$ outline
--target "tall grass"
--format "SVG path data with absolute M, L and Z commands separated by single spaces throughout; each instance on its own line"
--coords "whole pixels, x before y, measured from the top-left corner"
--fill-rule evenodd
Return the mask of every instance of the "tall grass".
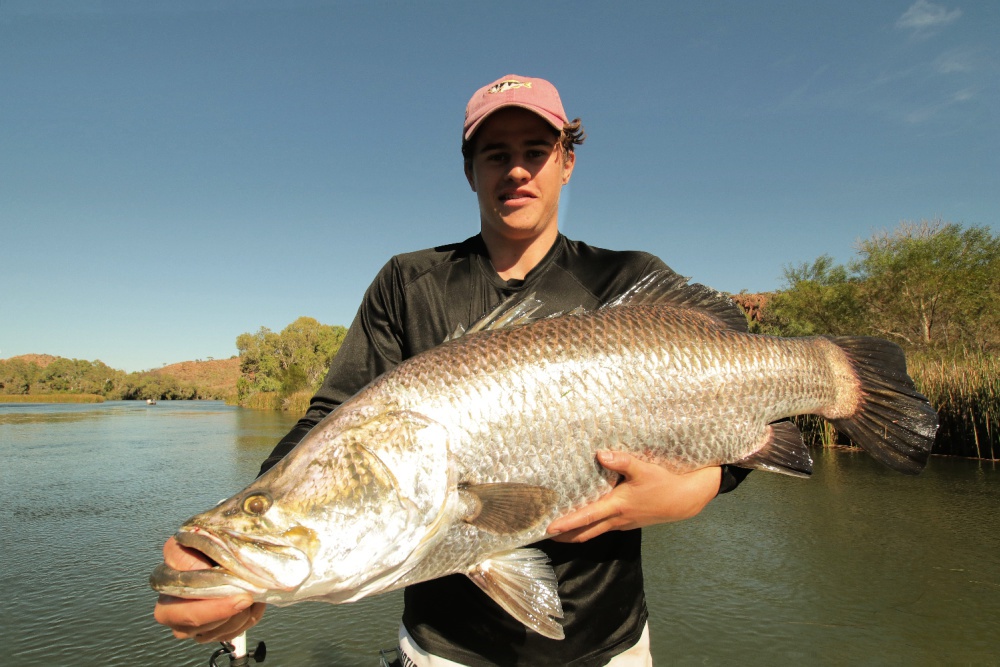
M 948 360 L 914 357 L 909 360 L 908 370 L 918 390 L 926 396 L 938 412 L 940 424 L 932 453 L 993 460 L 1000 460 L 1000 358 L 981 355 L 971 356 Z M 807 444 L 820 446 L 849 445 L 849 441 L 841 435 L 824 419 L 808 415 L 794 418 Z
M 934 453 L 1000 460 L 1000 358 L 981 355 L 971 355 L 957 360 L 936 360 L 916 358 L 910 361 L 909 370 L 917 387 L 939 411 L 940 426 L 934 449 Z
M 279 410 L 300 415 L 304 414 L 308 408 L 314 392 L 310 390 L 301 390 L 286 396 L 279 392 L 256 392 L 238 403 L 241 407 L 262 410 Z
M 281 396 L 276 392 L 257 392 L 244 399 L 240 404 L 242 407 L 260 410 L 281 410 Z
M 281 405 L 283 411 L 303 416 L 308 409 L 310 401 L 314 393 L 312 390 L 300 390 L 283 399 Z
M 28 394 L 8 395 L 0 394 L 0 403 L 101 403 L 105 401 L 104 397 L 92 394 Z

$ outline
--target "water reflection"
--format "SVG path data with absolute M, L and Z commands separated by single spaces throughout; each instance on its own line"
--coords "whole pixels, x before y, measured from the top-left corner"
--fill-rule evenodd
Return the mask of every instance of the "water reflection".
M 816 451 L 816 474 L 809 481 L 756 472 L 735 492 L 717 499 L 694 521 L 646 530 L 644 554 L 654 655 L 659 664 L 993 664 L 1000 651 L 994 620 L 1000 615 L 1000 473 L 989 463 L 935 457 L 922 476 L 913 479 L 885 470 L 861 452 Z M 0 480 L 4 501 L 0 506 L 0 582 L 7 597 L 0 616 L 8 662 L 23 667 L 80 663 L 88 654 L 107 666 L 155 663 L 205 665 L 212 648 L 175 641 L 150 618 L 154 597 L 145 578 L 160 558 L 160 546 L 182 520 L 241 489 L 255 476 L 261 461 L 296 419 L 279 413 L 247 411 L 217 403 L 162 402 L 153 408 L 136 403 L 64 406 L 4 406 L 0 413 Z M 402 598 L 396 593 L 342 606 L 309 603 L 269 611 L 250 639 L 268 641 L 268 665 L 374 665 L 378 648 L 393 642 Z

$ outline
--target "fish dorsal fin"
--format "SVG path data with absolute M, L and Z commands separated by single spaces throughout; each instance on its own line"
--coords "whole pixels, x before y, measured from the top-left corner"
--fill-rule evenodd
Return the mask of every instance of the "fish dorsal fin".
M 564 631 L 558 620 L 563 617 L 561 602 L 558 594 L 557 579 L 546 555 L 538 549 L 523 548 L 493 555 L 467 572 L 467 576 L 495 602 L 525 626 L 548 638 L 560 640 L 564 638 Z
M 535 527 L 549 512 L 557 501 L 557 494 L 549 488 L 534 485 L 515 483 L 488 483 L 460 487 L 459 491 L 465 504 L 466 512 L 465 521 L 483 530 L 496 534 L 513 534 Z
M 470 326 L 465 333 L 472 333 L 480 331 L 504 328 L 526 323 L 534 320 L 534 313 L 544 305 L 533 292 L 525 296 L 515 294 L 501 302 L 494 310 Z
M 739 331 L 747 331 L 748 325 L 742 310 L 724 294 L 698 283 L 689 283 L 687 278 L 666 270 L 662 270 L 647 275 L 622 295 L 601 306 L 601 309 L 629 305 L 664 305 L 695 310 L 711 317 L 727 327 Z
M 475 322 L 466 329 L 463 325 L 459 324 L 453 333 L 448 336 L 444 342 L 456 339 L 467 334 L 487 330 L 499 329 L 527 323 L 535 320 L 534 314 L 542 307 L 543 302 L 537 298 L 533 292 L 527 295 L 515 294 L 505 299 L 492 311 Z

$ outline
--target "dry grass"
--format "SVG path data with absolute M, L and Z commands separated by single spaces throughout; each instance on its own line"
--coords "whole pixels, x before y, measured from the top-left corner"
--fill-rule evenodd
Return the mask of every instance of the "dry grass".
M 30 394 L 28 395 L 0 395 L 0 403 L 102 403 L 106 400 L 102 396 L 91 394 Z
M 1000 358 L 978 355 L 955 360 L 928 360 L 916 359 L 910 362 L 910 371 L 917 387 L 938 410 L 941 424 L 935 446 L 935 453 L 1000 460 Z

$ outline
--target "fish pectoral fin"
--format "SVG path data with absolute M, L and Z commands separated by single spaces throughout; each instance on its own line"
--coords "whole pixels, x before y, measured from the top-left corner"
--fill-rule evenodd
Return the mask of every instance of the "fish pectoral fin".
M 800 431 L 792 421 L 782 421 L 768 425 L 765 445 L 753 454 L 732 464 L 739 467 L 760 469 L 800 477 L 809 477 L 812 472 L 812 459 L 808 449 L 805 445 Z
M 556 576 L 547 556 L 538 549 L 522 548 L 493 555 L 467 572 L 467 576 L 495 602 L 525 626 L 550 639 L 564 639 L 564 631 L 558 620 L 563 617 Z
M 488 483 L 461 487 L 459 491 L 467 508 L 464 520 L 471 525 L 495 534 L 510 534 L 520 532 L 534 527 L 549 513 L 556 503 L 557 495 L 553 490 L 541 486 L 517 483 Z

